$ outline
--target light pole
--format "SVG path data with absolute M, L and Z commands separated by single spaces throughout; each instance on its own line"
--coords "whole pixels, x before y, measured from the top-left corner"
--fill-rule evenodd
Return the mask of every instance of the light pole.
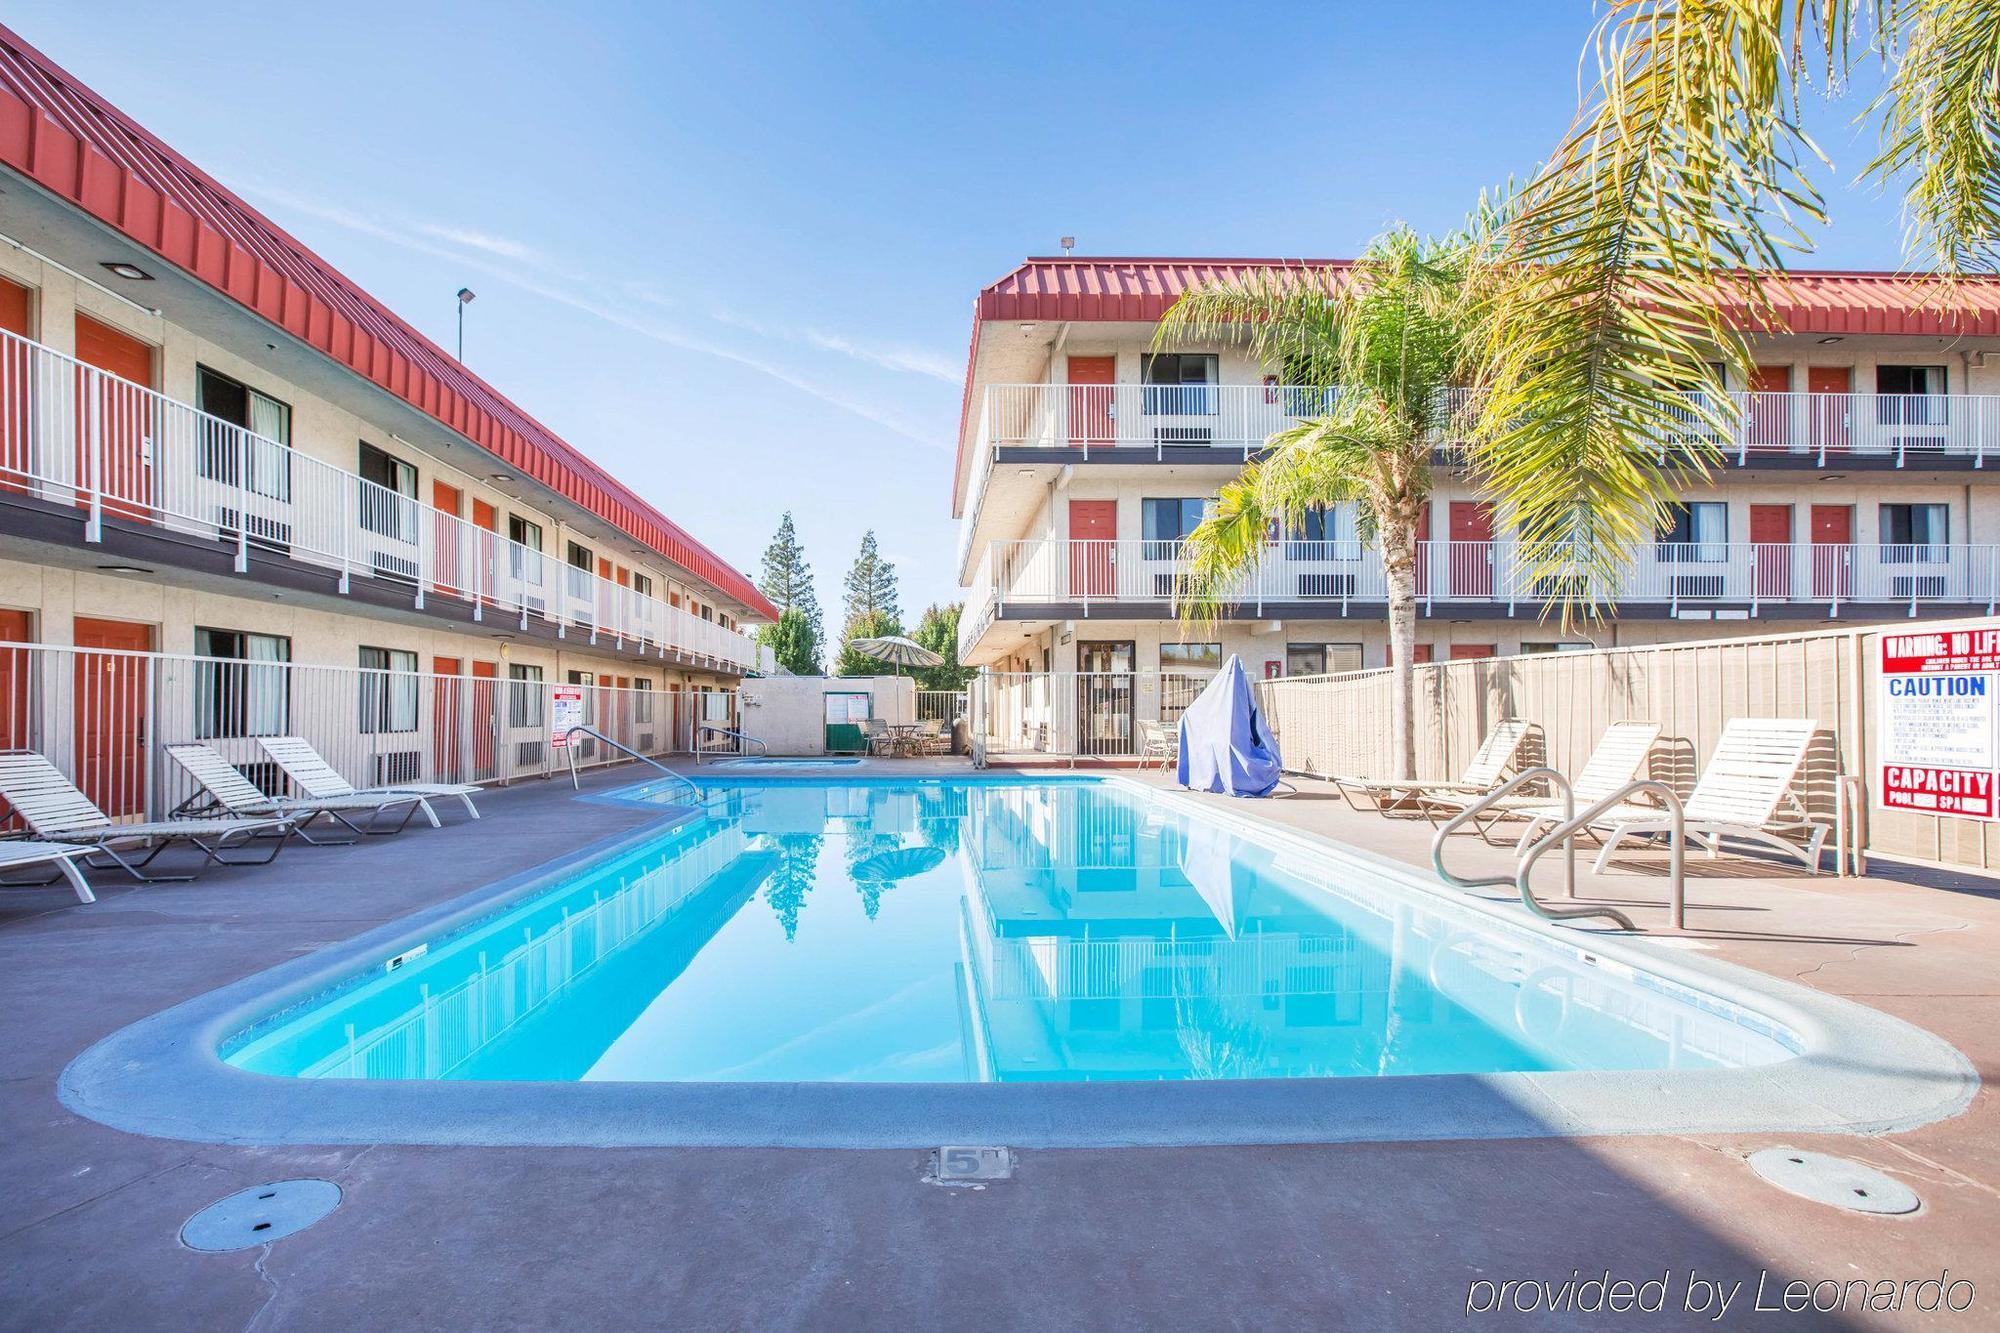
M 463 335 L 465 307 L 476 298 L 475 293 L 468 288 L 461 287 L 457 293 L 457 359 L 463 363 Z

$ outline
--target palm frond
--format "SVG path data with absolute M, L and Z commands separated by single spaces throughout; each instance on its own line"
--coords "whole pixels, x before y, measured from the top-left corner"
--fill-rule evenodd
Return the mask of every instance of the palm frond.
M 1881 120 L 1882 148 L 1867 170 L 1885 181 L 1905 183 L 1908 252 L 1915 261 L 1952 279 L 2000 268 L 2000 5 L 1990 0 L 1891 0 L 1884 27 L 1884 43 L 1894 57 L 1890 80 L 1871 108 Z

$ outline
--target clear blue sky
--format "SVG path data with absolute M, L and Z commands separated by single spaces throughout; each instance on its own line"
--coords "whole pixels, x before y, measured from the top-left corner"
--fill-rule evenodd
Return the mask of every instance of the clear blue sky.
M 1595 12 L 1587 0 L 1408 0 L 1394 5 L 885 5 L 393 3 L 292 6 L 251 3 L 14 0 L 7 22 L 449 348 L 456 288 L 471 285 L 466 358 L 473 368 L 751 574 L 782 510 L 793 510 L 830 619 L 838 623 L 841 575 L 870 526 L 901 575 L 906 617 L 956 594 L 949 479 L 973 295 L 981 286 L 1072 233 L 1081 253 L 1346 256 L 1396 218 L 1430 230 L 1454 225 L 1483 186 L 1531 171 L 1574 108 L 1578 57 Z M 1814 266 L 1896 268 L 1901 244 L 1897 208 L 1871 190 L 1842 189 Z M 1842 184 L 1867 157 L 1847 125 L 1861 97 L 1809 116 Z

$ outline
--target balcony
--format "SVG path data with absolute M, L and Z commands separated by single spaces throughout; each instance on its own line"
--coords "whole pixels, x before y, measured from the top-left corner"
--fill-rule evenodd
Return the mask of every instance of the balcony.
M 1641 548 L 1610 582 L 1590 583 L 1579 573 L 1567 590 L 1601 604 L 1652 609 L 1666 616 L 1725 607 L 1752 615 L 1789 605 L 1836 617 L 1851 603 L 1916 615 L 1927 606 L 1993 609 L 2000 583 L 2000 547 L 1957 545 L 1658 543 Z M 1172 616 L 1185 589 L 1183 551 L 1180 542 L 1135 540 L 995 542 L 983 559 L 962 620 L 961 652 L 969 650 L 994 620 L 1124 614 L 1139 618 Z M 1378 552 L 1355 541 L 1282 541 L 1270 542 L 1264 561 L 1232 591 L 1238 615 L 1341 616 L 1386 608 L 1387 586 Z M 1561 577 L 1535 576 L 1510 542 L 1432 541 L 1419 543 L 1416 588 L 1421 611 L 1493 608 L 1492 614 L 1534 614 L 1565 591 Z
M 473 620 L 492 624 L 543 622 L 564 639 L 576 636 L 694 665 L 741 672 L 757 667 L 757 646 L 751 638 L 538 551 L 31 341 L 0 331 L 0 490 L 79 511 L 87 542 L 102 541 L 107 518 L 190 535 L 232 550 L 237 573 L 249 573 L 251 555 L 275 556 L 334 575 L 340 594 L 352 593 L 356 579 L 394 590 L 421 611 L 428 595 L 443 595 L 469 604 Z
M 1165 460 L 1192 450 L 1223 450 L 1246 458 L 1276 433 L 1332 409 L 1339 390 L 1275 385 L 1041 385 L 988 385 L 983 406 L 981 437 L 990 448 L 1075 450 L 1082 459 L 1112 448 Z M 1887 460 L 1899 465 L 1949 458 L 1980 466 L 1988 453 L 2000 453 L 2000 396 L 1757 392 L 1729 394 L 1738 414 L 1733 432 L 1721 438 L 1706 431 L 1697 418 L 1695 395 L 1688 395 L 1687 433 L 1660 441 L 1669 448 L 1705 441 L 1742 464 L 1766 455 L 1809 460 L 1816 466 L 1859 457 Z M 1469 391 L 1453 391 L 1448 407 L 1454 415 L 1471 407 Z

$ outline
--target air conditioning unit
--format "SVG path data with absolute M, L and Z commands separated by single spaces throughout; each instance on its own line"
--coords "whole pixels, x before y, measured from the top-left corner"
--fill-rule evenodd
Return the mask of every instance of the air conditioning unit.
M 533 768 L 541 766 L 544 762 L 545 744 L 540 740 L 525 740 L 516 742 L 515 762 L 517 767 Z
M 1297 574 L 1297 595 L 1302 599 L 1348 598 L 1356 594 L 1357 579 L 1354 573 L 1336 573 L 1316 572 Z
M 415 559 L 396 556 L 378 551 L 370 554 L 370 567 L 375 576 L 391 580 L 415 584 L 419 579 L 419 566 Z
M 1725 589 L 1725 577 L 1719 573 L 1709 574 L 1678 574 L 1673 577 L 1672 583 L 1673 593 L 1677 598 L 1704 599 L 1721 598 Z
M 422 752 L 414 750 L 408 751 L 383 753 L 373 756 L 373 774 L 371 785 L 379 787 L 420 780 L 422 767 Z
M 1922 599 L 1942 599 L 1946 593 L 1946 578 L 1942 575 L 1898 575 L 1891 578 L 1892 596 L 1899 600 L 1915 598 Z
M 1206 446 L 1213 444 L 1213 429 L 1206 426 L 1161 426 L 1154 429 L 1154 440 L 1157 445 Z
M 290 523 L 260 515 L 252 514 L 248 524 L 248 540 L 253 545 L 289 554 L 293 540 L 293 528 Z M 240 526 L 240 510 L 228 507 L 219 507 L 216 516 L 219 540 L 227 544 L 235 544 Z

